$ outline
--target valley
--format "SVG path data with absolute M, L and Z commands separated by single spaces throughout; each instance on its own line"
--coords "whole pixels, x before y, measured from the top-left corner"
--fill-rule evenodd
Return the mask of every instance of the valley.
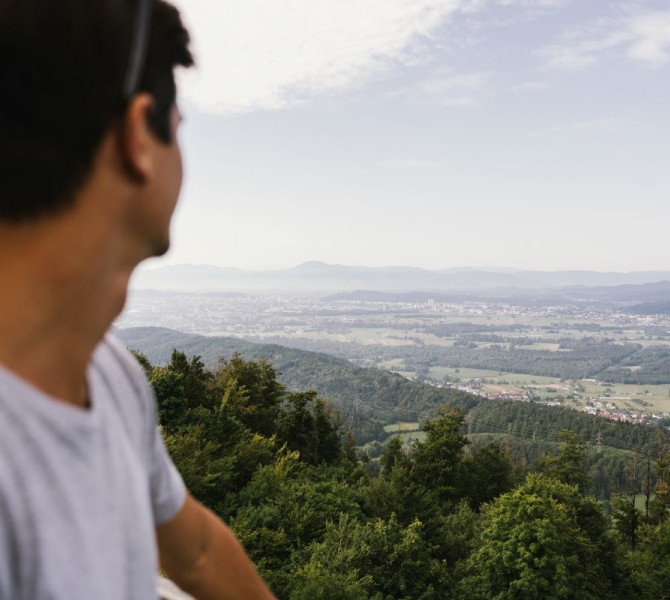
M 646 286 L 637 286 L 638 296 L 628 290 L 626 300 L 621 300 L 620 286 L 580 292 L 537 291 L 498 297 L 491 291 L 477 295 L 446 295 L 442 293 L 388 293 L 360 292 L 320 295 L 135 291 L 131 296 L 128 308 L 117 323 L 117 327 L 152 326 L 169 328 L 206 336 L 224 336 L 262 344 L 273 344 L 334 355 L 359 366 L 381 368 L 434 386 L 460 389 L 490 399 L 523 400 L 563 406 L 608 418 L 631 422 L 670 421 L 670 314 L 641 314 Z

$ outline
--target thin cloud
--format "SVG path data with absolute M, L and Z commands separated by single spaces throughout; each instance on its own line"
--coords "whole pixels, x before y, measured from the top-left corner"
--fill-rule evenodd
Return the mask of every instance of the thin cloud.
M 528 15 L 532 17 L 537 17 L 554 13 L 574 2 L 574 0 L 492 0 L 497 4 L 506 8 L 521 9 Z
M 628 41 L 630 37 L 627 32 L 618 31 L 609 34 L 601 39 L 573 42 L 551 46 L 539 51 L 538 54 L 544 58 L 550 67 L 565 70 L 573 70 L 582 69 L 596 64 L 607 50 L 614 48 Z
M 670 60 L 670 11 L 642 15 L 633 18 L 630 23 L 630 31 L 633 41 L 628 51 L 629 56 L 646 62 L 652 66 L 661 66 Z
M 643 13 L 618 19 L 600 20 L 567 33 L 559 43 L 539 50 L 537 54 L 542 57 L 550 68 L 562 70 L 577 70 L 592 66 L 609 57 L 630 58 L 652 67 L 660 67 L 670 61 L 670 10 Z
M 431 42 L 431 37 L 452 13 L 474 7 L 476 0 L 318 0 L 294 0 L 290 2 L 275 0 L 176 0 L 193 34 L 199 68 L 195 75 L 186 73 L 182 79 L 183 94 L 203 111 L 228 114 L 263 109 L 277 109 L 295 105 L 313 96 L 359 84 L 375 73 L 391 67 L 416 61 L 413 47 Z
M 500 5 L 513 7 L 536 8 L 561 8 L 566 6 L 572 2 L 572 0 L 496 0 Z
M 490 73 L 451 73 L 445 70 L 437 70 L 430 76 L 402 90 L 389 95 L 403 98 L 410 103 L 420 105 L 449 106 L 465 106 L 476 104 L 484 93 L 490 78 Z
M 516 25 L 555 14 L 574 2 L 576 0 L 489 0 L 488 7 L 493 8 L 499 7 L 507 11 L 500 16 L 494 17 L 492 23 L 504 27 Z
M 619 119 L 598 119 L 594 120 L 589 120 L 574 122 L 563 125 L 550 127 L 537 132 L 532 136 L 536 138 L 560 140 L 570 138 L 576 135 L 582 136 L 583 135 L 591 136 L 611 133 L 620 127 L 621 123 Z
M 378 166 L 387 168 L 397 168 L 411 170 L 422 170 L 434 168 L 440 165 L 438 162 L 430 159 L 410 158 L 402 158 L 400 159 L 394 159 L 385 161 L 381 161 L 377 163 Z
M 540 92 L 545 91 L 551 88 L 552 82 L 545 80 L 531 80 L 516 85 L 511 88 L 511 91 L 516 93 L 531 92 Z

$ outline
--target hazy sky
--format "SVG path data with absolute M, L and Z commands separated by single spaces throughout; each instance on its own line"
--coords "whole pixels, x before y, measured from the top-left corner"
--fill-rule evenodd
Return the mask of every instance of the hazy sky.
M 670 3 L 663 1 L 567 0 L 177 0 L 194 37 L 199 69 L 181 80 L 182 107 L 186 117 L 181 136 L 187 174 L 173 229 L 173 250 L 158 263 L 207 263 L 253 269 L 294 265 L 307 260 L 358 265 L 408 265 L 432 268 L 481 265 L 544 269 L 638 270 L 670 269 Z

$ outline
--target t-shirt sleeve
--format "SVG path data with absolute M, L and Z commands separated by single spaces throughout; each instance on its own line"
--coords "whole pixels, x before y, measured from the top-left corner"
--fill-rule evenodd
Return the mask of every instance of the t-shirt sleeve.
M 108 336 L 106 341 L 109 347 L 123 364 L 124 371 L 131 380 L 136 395 L 141 399 L 142 411 L 142 437 L 146 442 L 147 453 L 146 462 L 149 480 L 149 489 L 151 505 L 155 526 L 168 521 L 177 514 L 183 505 L 186 497 L 186 489 L 181 477 L 168 454 L 158 425 L 156 399 L 150 384 L 140 366 L 131 354 L 112 336 Z
M 0 599 L 19 598 L 17 591 L 20 587 L 19 583 L 22 577 L 27 581 L 31 581 L 35 577 L 25 577 L 35 574 L 28 570 L 34 561 L 21 558 L 19 535 L 23 534 L 29 537 L 34 533 L 31 529 L 31 523 L 25 523 L 26 514 L 17 515 L 16 507 L 21 505 L 21 489 L 13 477 L 8 476 L 10 471 L 4 464 L 0 456 Z M 0 453 L 7 450 L 0 441 Z
M 9 514 L 5 503 L 2 496 L 2 490 L 0 487 L 0 594 L 0 598 L 10 598 L 14 597 L 14 581 L 15 581 L 17 553 L 13 543 L 14 536 L 13 527 L 13 520 Z

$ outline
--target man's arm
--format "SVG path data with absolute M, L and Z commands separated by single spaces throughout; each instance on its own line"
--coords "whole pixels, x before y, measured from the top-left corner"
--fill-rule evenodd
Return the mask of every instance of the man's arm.
M 183 590 L 201 600 L 276 600 L 260 577 L 233 533 L 219 518 L 187 494 L 184 505 L 174 518 L 156 528 L 161 566 L 167 573 Z

